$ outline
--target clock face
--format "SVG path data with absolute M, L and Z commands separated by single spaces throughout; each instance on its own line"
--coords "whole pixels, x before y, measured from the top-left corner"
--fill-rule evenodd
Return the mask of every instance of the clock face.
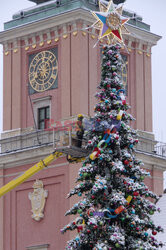
M 42 92 L 51 88 L 54 84 L 57 78 L 58 72 L 58 64 L 56 56 L 53 52 L 49 50 L 50 51 L 44 51 L 40 52 L 34 56 L 29 66 L 29 82 L 31 86 L 33 89 L 34 90 L 38 92 Z

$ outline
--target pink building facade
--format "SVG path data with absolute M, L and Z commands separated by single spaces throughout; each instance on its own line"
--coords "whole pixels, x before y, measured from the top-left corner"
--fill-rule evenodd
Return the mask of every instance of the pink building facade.
M 0 33 L 0 41 L 4 48 L 3 109 L 3 132 L 1 136 L 0 173 L 0 186 L 2 186 L 48 155 L 53 151 L 53 147 L 48 138 L 52 136 L 52 131 L 43 131 L 42 119 L 51 119 L 54 124 L 64 124 L 73 119 L 79 112 L 87 116 L 93 116 L 96 88 L 100 80 L 100 69 L 101 57 L 100 46 L 93 47 L 97 40 L 97 32 L 92 29 L 85 29 L 88 25 L 92 24 L 94 20 L 86 6 L 79 5 L 80 1 L 71 3 L 70 7 L 66 4 L 58 6 L 48 2 L 24 11 L 24 17 L 20 12 L 15 15 L 12 21 L 5 24 L 5 31 Z M 63 250 L 67 241 L 73 234 L 61 235 L 60 230 L 71 219 L 64 216 L 66 210 L 68 210 L 76 199 L 66 199 L 67 194 L 74 185 L 74 181 L 81 164 L 69 164 L 64 155 L 46 168 L 0 199 L 0 216 L 1 220 L 0 231 L 0 250 L 21 250 L 25 249 L 32 250 Z M 139 130 L 140 144 L 137 151 L 137 155 L 145 164 L 145 168 L 151 172 L 152 178 L 146 180 L 149 187 L 159 195 L 163 190 L 163 172 L 165 168 L 165 158 L 154 155 L 154 147 L 155 143 L 152 126 L 152 93 L 151 70 L 151 47 L 157 44 L 160 37 L 150 32 L 148 25 L 144 24 L 141 18 L 137 16 L 137 23 L 128 23 L 128 28 L 133 35 L 125 36 L 125 41 L 129 54 L 123 49 L 121 54 L 126 55 L 124 79 L 126 85 L 128 102 L 131 106 L 131 113 L 136 119 L 133 126 Z M 30 84 L 31 65 L 33 76 L 37 62 L 41 65 L 40 58 L 41 52 L 47 57 L 46 51 L 52 52 L 57 61 L 57 65 L 54 70 L 59 74 L 55 77 L 56 72 L 51 72 L 52 78 L 51 86 L 48 90 L 36 91 L 36 84 L 33 89 L 34 80 Z M 31 202 L 28 197 L 30 192 L 33 192 L 33 185 L 36 179 L 41 180 L 48 193 L 44 209 L 44 218 L 36 222 L 32 217 L 32 209 Z M 92 8 L 98 8 L 94 4 Z M 48 110 L 48 117 L 45 116 Z M 40 73 L 39 78 L 43 76 Z

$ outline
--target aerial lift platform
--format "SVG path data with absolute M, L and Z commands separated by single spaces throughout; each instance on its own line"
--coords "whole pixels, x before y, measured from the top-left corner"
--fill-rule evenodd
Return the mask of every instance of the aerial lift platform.
M 62 156 L 62 155 L 66 155 L 69 162 L 76 163 L 83 161 L 85 158 L 89 153 L 89 151 L 82 147 L 82 148 L 77 147 L 77 140 L 76 134 L 73 133 L 72 130 L 64 130 L 59 137 L 57 131 L 53 130 L 53 145 L 54 151 L 48 156 L 45 159 L 41 160 L 36 164 L 27 170 L 22 174 L 0 188 L 0 197 L 1 197 L 18 186 L 32 176 L 49 165 L 50 164 L 55 160 Z M 83 139 L 83 141 L 83 146 L 85 143 Z

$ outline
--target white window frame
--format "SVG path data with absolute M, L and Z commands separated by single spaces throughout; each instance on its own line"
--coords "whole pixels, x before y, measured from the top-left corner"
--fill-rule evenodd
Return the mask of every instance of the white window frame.
M 41 244 L 43 245 L 39 245 L 26 247 L 26 250 L 48 250 L 49 246 L 49 244 Z
M 46 97 L 34 99 L 32 100 L 33 106 L 34 117 L 37 128 L 38 128 L 38 111 L 41 107 L 42 108 L 49 106 L 50 110 L 50 120 L 51 118 L 51 100 L 52 96 L 46 96 Z

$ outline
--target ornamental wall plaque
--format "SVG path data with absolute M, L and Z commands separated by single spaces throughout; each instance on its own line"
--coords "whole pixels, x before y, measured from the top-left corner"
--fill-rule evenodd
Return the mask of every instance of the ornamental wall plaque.
M 33 214 L 32 213 L 32 218 L 37 221 L 40 221 L 43 217 L 44 219 L 44 210 L 46 199 L 48 196 L 48 190 L 44 190 L 43 186 L 43 182 L 40 180 L 36 180 L 33 185 L 33 189 L 34 189 L 33 193 L 30 192 L 28 195 L 28 196 L 31 201 L 32 210 L 31 210 Z

